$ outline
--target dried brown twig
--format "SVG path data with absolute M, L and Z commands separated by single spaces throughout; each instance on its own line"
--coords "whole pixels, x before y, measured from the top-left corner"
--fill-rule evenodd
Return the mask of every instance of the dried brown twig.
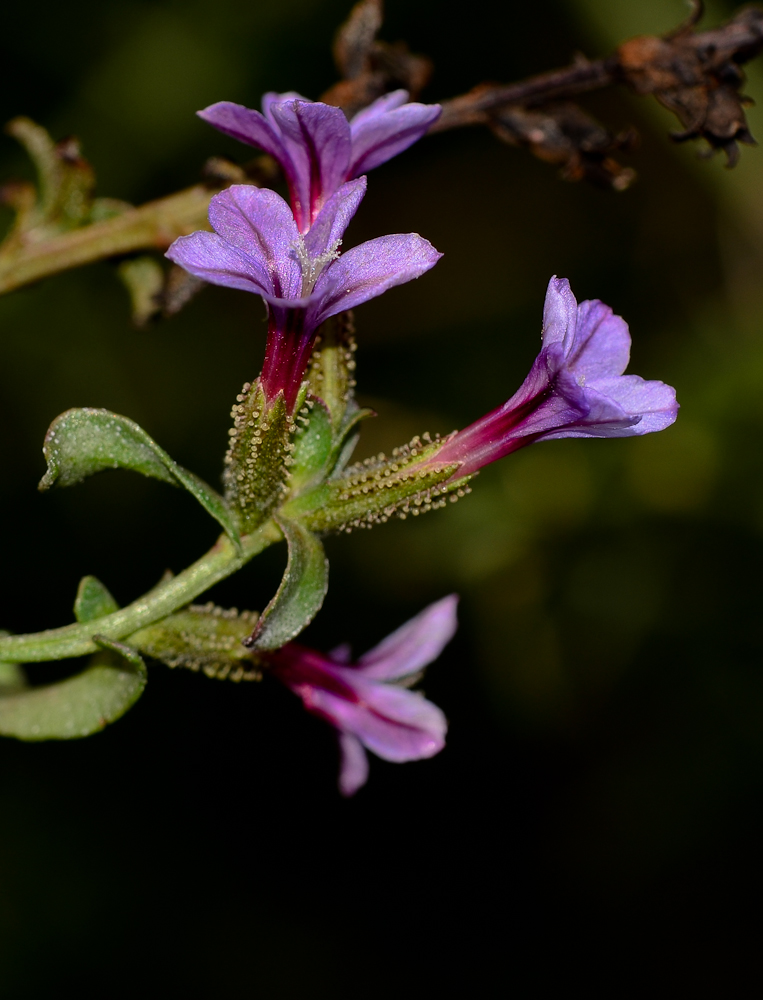
M 740 66 L 763 50 L 763 9 L 755 6 L 743 8 L 726 24 L 704 32 L 694 31 L 703 11 L 701 0 L 695 0 L 691 18 L 665 37 L 641 36 L 623 43 L 614 54 L 591 62 L 580 56 L 572 65 L 511 84 L 481 84 L 465 94 L 442 102 L 443 114 L 429 131 L 436 132 L 472 125 L 487 125 L 503 142 L 526 147 L 539 158 L 559 165 L 566 180 L 588 179 L 623 191 L 635 177 L 634 171 L 621 165 L 612 154 L 632 147 L 636 137 L 633 128 L 614 135 L 573 102 L 573 98 L 623 83 L 638 95 L 652 95 L 679 118 L 683 129 L 671 137 L 677 141 L 703 137 L 712 150 L 723 149 L 730 167 L 739 159 L 738 143 L 754 144 L 742 106 L 749 101 L 739 92 L 745 79 Z M 375 39 L 382 22 L 382 0 L 360 0 L 339 33 L 336 46 L 337 65 L 345 78 L 323 97 L 351 112 L 395 86 L 409 86 L 421 58 L 401 49 L 397 64 L 386 57 L 390 47 Z

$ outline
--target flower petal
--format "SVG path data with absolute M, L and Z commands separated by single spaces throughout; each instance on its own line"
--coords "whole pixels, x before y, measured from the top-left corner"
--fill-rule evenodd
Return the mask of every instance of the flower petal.
M 584 378 L 586 382 L 611 376 L 620 376 L 629 363 L 631 341 L 628 326 L 623 318 L 614 314 L 611 308 L 598 300 L 588 300 L 581 303 L 578 308 L 575 337 L 566 360 L 566 366 L 578 379 Z
M 266 295 L 272 288 L 269 275 L 263 270 L 261 260 L 250 257 L 230 244 L 217 234 L 204 231 L 198 231 L 190 235 L 176 239 L 164 255 L 192 274 L 210 283 Z
M 362 671 L 362 676 L 368 679 L 393 680 L 415 673 L 436 659 L 455 633 L 458 624 L 456 614 L 458 595 L 452 594 L 426 608 L 418 615 L 393 632 L 359 659 L 357 669 Z
M 331 719 L 336 727 L 357 737 L 365 747 L 384 759 L 395 762 L 400 762 L 431 757 L 443 748 L 447 722 L 440 709 L 417 692 L 372 680 L 364 681 L 353 668 L 335 668 L 356 689 L 361 701 L 352 702 L 325 690 L 313 689 L 305 703 L 310 710 Z M 354 675 L 351 681 L 347 675 Z
M 305 237 L 305 246 L 311 257 L 317 257 L 342 238 L 344 232 L 355 213 L 365 194 L 366 188 L 366 178 L 362 177 L 342 185 L 326 203 Z
M 340 109 L 320 103 L 292 100 L 281 103 L 272 103 L 268 111 L 281 133 L 282 140 L 288 152 L 299 180 L 300 206 L 303 222 L 300 227 L 304 233 L 315 219 L 323 205 L 346 179 L 351 147 L 349 123 Z
M 233 185 L 213 198 L 210 204 L 209 215 L 210 221 L 220 236 L 255 260 L 270 277 L 272 282 L 272 292 L 277 298 L 291 299 L 298 298 L 301 292 L 302 274 L 294 249 L 299 234 L 288 204 L 273 191 L 251 185 Z
M 630 417 L 639 420 L 631 425 L 610 428 L 602 421 L 600 426 L 594 426 L 585 429 L 592 435 L 612 437 L 629 436 L 637 436 L 665 429 L 675 422 L 679 408 L 674 388 L 660 381 L 648 381 L 636 375 L 630 375 L 597 380 L 587 388 L 587 394 L 596 394 L 608 399 Z
M 406 149 L 418 140 L 441 114 L 441 107 L 437 105 L 426 105 L 418 103 L 405 103 L 409 94 L 404 90 L 399 90 L 380 98 L 359 113 L 351 120 L 352 152 L 347 176 L 354 177 L 378 166 Z
M 353 795 L 368 781 L 369 765 L 366 753 L 360 741 L 352 733 L 340 731 L 339 736 L 341 759 L 339 782 L 339 789 L 342 795 L 349 797 Z
M 260 112 L 232 102 L 222 101 L 214 104 L 198 112 L 198 116 L 220 131 L 248 145 L 260 148 L 275 158 L 285 170 L 288 159 L 288 155 L 279 134 L 273 126 Z
M 354 247 L 325 269 L 316 283 L 315 292 L 321 299 L 317 310 L 316 325 L 340 311 L 350 309 L 381 294 L 389 288 L 416 278 L 430 269 L 442 255 L 426 240 L 416 234 L 399 234 L 378 238 Z
M 544 306 L 542 336 L 543 347 L 556 343 L 562 344 L 566 356 L 575 340 L 578 307 L 568 280 L 554 276 L 549 280 Z

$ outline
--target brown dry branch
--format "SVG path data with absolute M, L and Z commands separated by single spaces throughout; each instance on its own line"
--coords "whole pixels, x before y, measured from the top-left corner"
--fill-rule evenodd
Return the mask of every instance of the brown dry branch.
M 745 79 L 740 66 L 763 51 L 763 10 L 756 6 L 742 8 L 725 24 L 702 33 L 695 30 L 703 11 L 701 0 L 695 0 L 691 18 L 665 37 L 643 36 L 626 41 L 613 55 L 593 61 L 578 56 L 572 65 L 511 84 L 480 84 L 467 93 L 443 102 L 443 114 L 429 131 L 438 132 L 466 126 L 485 125 L 508 144 L 525 146 L 540 159 L 559 165 L 564 179 L 586 179 L 623 191 L 635 177 L 634 171 L 621 165 L 612 154 L 632 148 L 636 137 L 632 128 L 614 135 L 574 103 L 572 99 L 622 83 L 639 95 L 651 94 L 678 117 L 683 130 L 671 136 L 677 141 L 703 137 L 712 150 L 723 149 L 731 166 L 738 160 L 738 143 L 754 144 L 742 107 L 748 100 L 740 92 Z M 384 63 L 383 54 L 390 48 L 375 38 L 382 21 L 382 0 L 360 0 L 339 33 L 335 50 L 336 63 L 345 78 L 324 97 L 343 107 L 350 114 L 386 90 L 406 85 L 418 56 L 408 55 L 398 68 Z

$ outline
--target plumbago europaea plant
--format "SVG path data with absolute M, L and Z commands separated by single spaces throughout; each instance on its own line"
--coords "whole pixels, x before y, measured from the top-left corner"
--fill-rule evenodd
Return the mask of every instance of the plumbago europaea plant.
M 522 386 L 506 403 L 447 438 L 419 436 L 387 455 L 349 464 L 364 419 L 371 414 L 355 403 L 354 307 L 430 270 L 442 256 L 419 234 L 389 234 L 340 252 L 343 236 L 366 191 L 366 173 L 414 143 L 436 121 L 441 108 L 411 102 L 401 89 L 377 100 L 348 120 L 340 109 L 290 93 L 265 95 L 261 112 L 223 101 L 199 113 L 210 124 L 273 157 L 287 180 L 289 203 L 269 188 L 235 183 L 211 198 L 210 228 L 177 238 L 166 255 L 193 278 L 253 293 L 264 300 L 269 318 L 263 371 L 236 396 L 224 465 L 222 495 L 176 463 L 137 423 L 102 409 L 71 409 L 53 421 L 43 445 L 48 467 L 40 488 L 71 486 L 105 468 L 129 469 L 187 489 L 223 529 L 211 551 L 121 609 L 103 584 L 91 576 L 81 580 L 74 605 L 75 624 L 38 633 L 0 637 L 0 734 L 26 740 L 78 738 L 97 732 L 126 712 L 143 693 L 147 677 L 145 658 L 237 681 L 270 675 L 288 686 L 310 710 L 337 730 L 341 749 L 340 791 L 349 796 L 366 782 L 368 750 L 395 763 L 430 757 L 443 748 L 447 723 L 441 710 L 410 687 L 455 633 L 457 597 L 450 594 L 426 609 L 353 664 L 342 650 L 321 654 L 294 641 L 320 609 L 328 587 L 328 565 L 320 538 L 438 509 L 470 492 L 472 479 L 482 467 L 530 444 L 562 437 L 627 437 L 662 430 L 676 419 L 677 405 L 672 387 L 625 374 L 631 341 L 626 322 L 600 301 L 577 302 L 566 279 L 551 278 L 544 307 L 541 350 Z M 288 549 L 287 567 L 278 590 L 261 614 L 192 603 L 271 545 L 284 541 Z M 55 684 L 29 687 L 23 664 L 89 656 L 82 673 Z M 82 203 L 70 198 L 58 211 L 59 226 Z M 18 226 L 46 224 L 24 216 L 21 203 Z M 100 211 L 119 212 L 119 205 L 103 205 Z

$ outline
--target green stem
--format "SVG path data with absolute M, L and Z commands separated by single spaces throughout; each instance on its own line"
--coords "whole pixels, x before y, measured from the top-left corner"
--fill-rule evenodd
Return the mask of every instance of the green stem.
M 185 570 L 119 611 L 90 622 L 74 624 L 38 633 L 0 637 L 0 662 L 39 662 L 80 656 L 95 652 L 98 648 L 92 640 L 94 632 L 114 640 L 124 639 L 134 632 L 163 618 L 184 606 L 212 586 L 235 572 L 256 555 L 270 545 L 282 539 L 282 532 L 271 519 L 249 535 L 242 538 L 242 549 L 239 555 L 225 535 L 206 554 Z
M 200 184 L 180 192 L 127 211 L 110 219 L 83 227 L 37 243 L 29 244 L 0 256 L 0 293 L 8 292 L 51 275 L 105 258 L 146 249 L 165 249 L 179 236 L 208 227 L 207 214 L 210 199 L 215 192 Z

